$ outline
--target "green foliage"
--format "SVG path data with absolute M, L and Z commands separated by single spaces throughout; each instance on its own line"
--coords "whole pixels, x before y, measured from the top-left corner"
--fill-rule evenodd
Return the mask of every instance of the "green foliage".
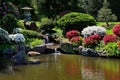
M 23 20 L 19 20 L 18 19 L 17 24 L 20 28 L 25 29 L 24 22 L 23 24 Z
M 40 19 L 41 15 L 43 15 L 49 18 L 54 18 L 60 14 L 60 13 L 68 11 L 74 11 L 83 12 L 83 10 L 80 5 L 79 2 L 79 0 L 30 0 L 31 4 L 31 5 L 35 10 L 35 14 L 37 14 L 37 15 Z
M 30 46 L 33 47 L 36 45 L 42 44 L 43 42 L 43 40 L 36 38 L 37 39 L 33 39 L 31 43 L 30 41 Z
M 43 18 L 42 17 L 41 22 L 40 28 L 43 30 L 50 30 L 54 28 L 54 24 L 53 20 L 47 18 Z
M 25 37 L 26 38 L 38 38 L 40 33 L 37 32 L 32 30 L 20 30 L 20 34 L 21 32 Z
M 3 17 L 2 22 L 2 28 L 6 30 L 10 33 L 12 33 L 13 30 L 16 26 L 17 28 L 17 18 L 15 16 L 11 14 L 7 14 L 7 15 Z
M 115 42 L 112 42 L 108 43 L 108 44 L 104 46 L 103 50 L 105 50 L 108 57 L 109 56 L 120 56 L 120 54 L 119 50 L 117 46 L 117 43 Z
M 4 44 L 0 44 L 0 51 L 4 51 L 5 49 L 13 47 L 12 46 L 12 44 L 8 43 L 2 43 Z
M 73 30 L 78 29 L 80 31 L 84 28 L 88 26 L 91 26 L 96 24 L 96 22 L 94 18 L 95 17 L 90 16 L 92 15 L 81 13 L 76 12 L 72 12 L 70 13 L 69 13 L 65 15 L 60 19 L 58 21 L 58 25 L 59 25 L 61 29 L 65 29 L 65 32 L 69 30 Z
M 85 9 L 86 13 L 90 14 L 96 18 L 98 10 L 102 7 L 102 2 L 105 0 L 79 0 L 80 2 L 80 3 L 84 9 Z
M 104 22 L 113 21 L 117 21 L 117 17 L 114 13 L 113 15 L 111 9 L 109 9 L 109 5 L 110 5 L 107 0 L 104 0 L 103 5 L 103 7 L 98 11 L 98 15 L 97 20 L 100 21 L 106 21 Z

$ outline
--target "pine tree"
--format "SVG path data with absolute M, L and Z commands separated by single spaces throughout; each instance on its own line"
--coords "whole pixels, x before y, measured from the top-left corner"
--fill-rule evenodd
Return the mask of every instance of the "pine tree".
M 110 8 L 109 7 L 110 5 L 108 1 L 106 0 L 104 0 L 103 5 L 103 6 L 98 12 L 97 20 L 100 21 L 105 21 L 107 26 L 109 27 L 109 21 L 117 21 L 117 17 L 114 13 L 113 15 L 112 12 Z

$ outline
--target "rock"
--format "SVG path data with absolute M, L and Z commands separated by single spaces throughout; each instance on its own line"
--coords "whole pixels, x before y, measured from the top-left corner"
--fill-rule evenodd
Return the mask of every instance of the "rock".
M 27 64 L 27 56 L 24 50 L 22 50 L 18 52 L 17 53 L 14 57 L 13 55 L 13 64 L 19 65 L 23 64 Z
M 92 56 L 96 57 L 99 56 L 97 52 L 95 50 L 88 48 L 83 48 L 82 51 L 82 55 L 85 56 L 89 56 L 94 57 Z
M 39 52 L 33 51 L 29 51 L 27 54 L 30 56 L 39 56 L 41 54 Z
M 46 46 L 44 45 L 36 45 L 32 50 L 40 53 L 44 53 L 46 49 Z
M 55 53 L 55 49 L 47 48 L 46 47 L 45 54 L 54 53 Z
M 73 53 L 73 48 L 72 44 L 68 43 L 61 43 L 60 47 L 59 48 L 62 52 L 66 53 L 70 53 L 68 54 Z
M 79 46 L 79 50 L 78 51 L 81 56 L 82 54 L 82 50 L 84 47 L 83 46 Z
M 13 49 L 12 48 L 8 48 L 4 50 L 2 56 L 3 54 L 2 58 L 9 59 L 11 59 L 13 56 Z

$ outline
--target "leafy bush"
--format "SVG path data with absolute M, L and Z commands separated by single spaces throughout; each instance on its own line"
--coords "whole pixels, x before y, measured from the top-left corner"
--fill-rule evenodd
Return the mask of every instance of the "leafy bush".
M 58 26 L 59 24 L 60 28 L 65 29 L 65 33 L 66 32 L 70 30 L 75 30 L 73 29 L 77 30 L 76 29 L 80 31 L 83 31 L 81 30 L 87 26 L 95 25 L 96 23 L 95 19 L 93 18 L 95 17 L 90 16 L 92 15 L 81 13 L 76 12 L 72 12 L 70 13 L 69 13 L 65 15 L 61 18 L 58 20 Z
M 46 18 L 42 18 L 41 21 L 40 29 L 41 28 L 43 30 L 50 30 L 54 28 L 54 22 L 50 19 Z
M 7 43 L 11 42 L 10 41 L 9 35 L 7 31 L 1 28 L 0 29 L 0 44 L 8 42 Z
M 40 33 L 37 32 L 32 30 L 20 30 L 20 34 L 21 32 L 25 37 L 26 38 L 38 38 Z
M 19 20 L 18 22 L 17 20 L 17 24 L 20 28 L 25 29 L 25 28 L 23 21 L 24 22 L 23 20 Z
M 101 37 L 105 35 L 106 33 L 106 29 L 104 27 L 98 26 L 89 26 L 83 29 L 81 34 L 85 37 L 85 38 L 90 36 L 91 35 L 95 34 L 99 34 Z
M 36 45 L 44 43 L 43 42 L 43 40 L 36 38 L 35 40 L 34 38 L 30 44 L 31 47 L 34 47 Z
M 103 48 L 106 52 L 107 56 L 120 56 L 120 54 L 119 50 L 117 46 L 117 43 L 115 42 L 111 42 L 109 43 Z
M 1 16 L 0 20 L 0 24 L 2 28 L 6 30 L 10 33 L 11 33 L 13 28 L 17 27 L 17 18 L 19 13 L 18 9 L 15 5 L 10 2 L 3 2 L 2 4 L 1 2 L 0 9 L 0 16 Z
M 114 34 L 120 37 L 120 24 L 116 24 L 113 28 L 112 30 Z
M 116 42 L 117 40 L 117 36 L 113 34 L 108 34 L 104 36 L 103 39 L 104 44 L 108 44 L 110 42 Z
M 10 33 L 12 33 L 13 30 L 16 26 L 17 28 L 17 19 L 14 15 L 10 14 L 7 14 L 7 15 L 3 17 L 2 22 L 3 26 L 2 24 L 2 28 L 6 30 Z

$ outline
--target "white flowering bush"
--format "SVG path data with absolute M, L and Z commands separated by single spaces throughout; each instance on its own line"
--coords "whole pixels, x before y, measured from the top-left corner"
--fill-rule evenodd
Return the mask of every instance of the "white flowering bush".
M 25 41 L 24 35 L 20 33 L 16 33 L 18 34 L 10 34 L 9 37 L 11 40 L 12 41 L 16 43 L 24 43 Z
M 87 37 L 91 35 L 97 34 L 101 36 L 104 36 L 106 33 L 106 29 L 104 27 L 98 26 L 89 26 L 83 29 L 81 34 L 86 38 Z
M 0 29 L 0 43 L 5 43 L 10 41 L 9 34 L 7 31 L 1 28 Z

